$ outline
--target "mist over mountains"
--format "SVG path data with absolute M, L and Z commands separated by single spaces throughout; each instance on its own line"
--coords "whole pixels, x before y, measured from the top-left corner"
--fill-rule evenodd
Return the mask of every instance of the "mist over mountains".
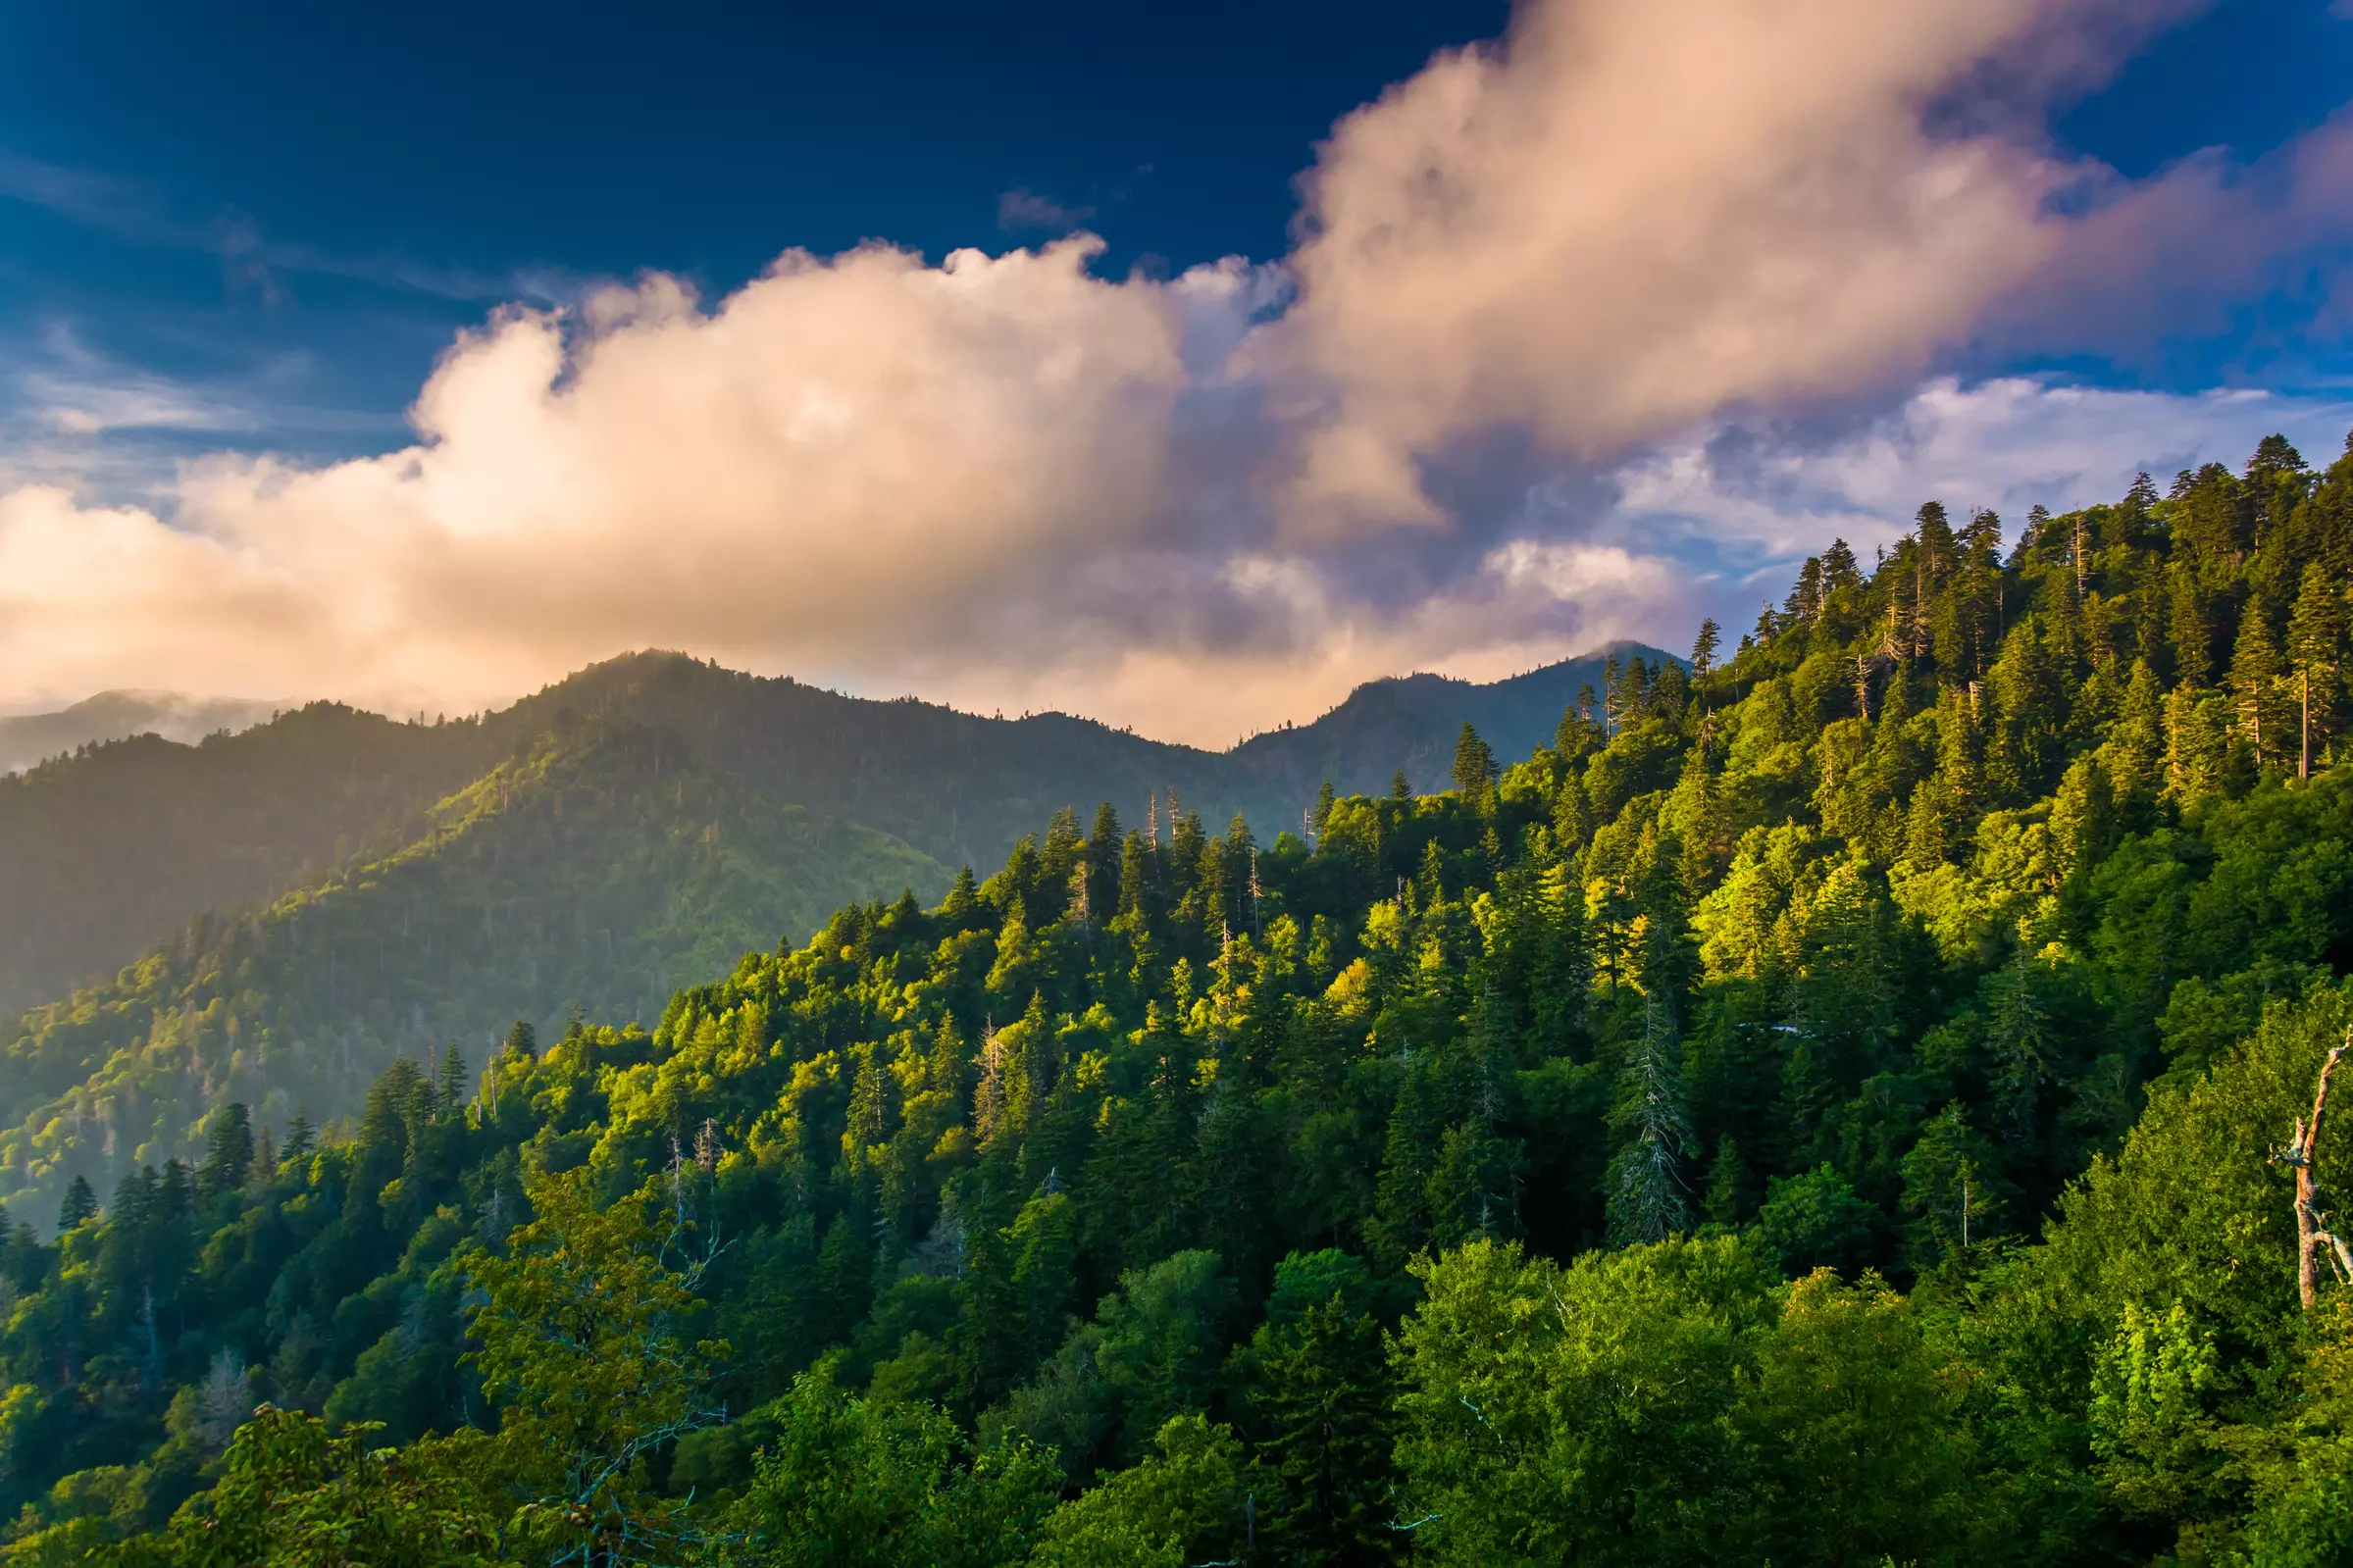
M 173 741 L 192 743 L 214 733 L 240 731 L 268 720 L 285 704 L 254 699 L 192 696 L 180 692 L 109 689 L 57 711 L 0 717 L 0 774 L 22 771 L 83 746 L 151 733 Z

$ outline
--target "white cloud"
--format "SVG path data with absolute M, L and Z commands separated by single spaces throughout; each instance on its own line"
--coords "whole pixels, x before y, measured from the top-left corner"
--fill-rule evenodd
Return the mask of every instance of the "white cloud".
M 1311 175 L 1301 244 L 1282 264 L 1228 262 L 1165 281 L 1095 278 L 1090 237 L 933 265 L 881 245 L 823 261 L 798 253 L 708 309 L 660 275 L 551 310 L 505 309 L 450 347 L 414 403 L 415 442 L 378 457 L 312 468 L 269 456 L 222 456 L 186 467 L 155 512 L 83 506 L 54 485 L 0 496 L 0 702 L 120 685 L 331 693 L 409 708 L 495 701 L 612 651 L 662 644 L 891 692 L 915 687 L 978 707 L 1063 707 L 1208 742 L 1318 709 L 1361 679 L 1409 667 L 1498 676 L 1621 633 L 1678 642 L 1699 612 L 1749 592 L 1748 577 L 1843 533 L 1867 549 L 1928 494 L 2002 507 L 2115 495 L 2136 468 L 2244 455 L 2261 430 L 2284 424 L 2319 461 L 2342 409 L 2229 392 L 2191 399 L 1939 376 L 1939 357 L 1976 338 L 2032 329 L 2053 340 L 2142 299 L 2191 300 L 2217 277 L 2231 288 L 2347 219 L 2353 138 L 2332 126 L 2242 177 L 2205 158 L 2137 187 L 2048 154 L 2032 107 L 2115 61 L 2150 7 L 1992 1 L 1541 0 L 1499 48 L 1449 55 L 1340 126 Z M 44 402 L 48 439 L 195 419 L 168 386 L 58 379 Z M 2004 90 L 1957 115 L 1963 84 L 1997 77 Z M 2098 306 L 2071 306 L 2090 275 L 2116 280 Z M 2212 245 L 2218 213 L 2265 215 Z
M 1770 562 L 1813 551 L 1837 532 L 1862 548 L 1894 541 L 1921 500 L 1939 498 L 1957 513 L 1991 507 L 2017 526 L 2035 503 L 2058 511 L 2118 499 L 2141 471 L 2166 483 L 2176 470 L 2209 461 L 2242 463 L 2265 433 L 2284 431 L 2317 467 L 2333 460 L 2353 414 L 2353 396 L 2287 396 L 2243 388 L 2183 395 L 2089 388 L 2028 378 L 2002 378 L 1969 385 L 1941 377 L 1921 385 L 1890 412 L 1832 438 L 1720 425 L 1647 453 L 1618 471 L 1623 500 L 1608 531 L 1640 531 L 1656 540 L 1670 531 Z

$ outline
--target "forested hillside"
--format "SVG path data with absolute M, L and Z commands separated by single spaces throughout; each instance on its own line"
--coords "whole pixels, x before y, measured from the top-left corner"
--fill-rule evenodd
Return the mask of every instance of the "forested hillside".
M 150 735 L 93 746 L 0 783 L 0 1018 L 109 978 L 198 917 L 273 900 L 413 842 L 435 805 L 506 758 L 537 745 L 569 715 L 669 730 L 706 766 L 772 796 L 901 837 L 944 864 L 992 864 L 1062 801 L 1107 798 L 1138 803 L 1172 789 L 1218 820 L 1238 811 L 1267 822 L 1294 822 L 1323 778 L 1385 780 L 1400 765 L 1427 786 L 1442 781 L 1456 729 L 1468 720 L 1524 751 L 1550 732 L 1551 719 L 1581 685 L 1603 683 L 1606 653 L 1483 686 L 1423 676 L 1368 683 L 1322 720 L 1262 734 L 1233 753 L 1163 744 L 1059 714 L 997 720 L 910 700 L 880 702 L 720 669 L 676 654 L 639 654 L 596 665 L 504 710 L 465 722 L 398 723 L 332 704 L 311 704 L 248 731 L 183 746 Z M 529 1009 L 536 1015 L 587 997 L 542 993 Z
M 431 806 L 497 762 L 503 742 L 477 724 L 405 725 L 334 704 L 314 704 L 243 733 L 185 746 L 149 734 L 101 744 L 0 781 L 0 1017 L 8 1017 L 115 971 L 197 914 L 274 898 L 342 863 L 391 852 L 414 836 Z
M 348 1138 L 213 1112 L 203 1154 L 68 1189 L 54 1241 L 23 1227 L 9 1243 L 0 1458 L 18 1562 L 984 1564 L 2334 1563 L 2353 1557 L 2353 1301 L 2319 1227 L 2353 1164 L 2345 1114 L 2315 1102 L 2353 1022 L 2353 768 L 2342 760 L 2353 451 L 2318 476 L 2276 437 L 2238 475 L 2214 466 L 2072 516 L 1953 521 L 1936 504 L 1869 570 L 1835 544 L 1733 650 L 1706 626 L 1686 665 L 1634 660 L 1509 767 L 1465 728 L 1447 790 L 1326 797 L 1301 833 L 1057 812 L 979 885 L 842 906 L 820 932 L 677 992 L 651 1031 L 585 1017 L 552 1040 L 517 1028 L 487 1061 L 402 1060 L 376 1082 Z
M 945 891 L 949 874 L 900 840 L 778 799 L 698 760 L 672 732 L 566 718 L 526 754 L 510 759 L 433 810 L 416 840 L 266 907 L 193 921 L 181 936 L 109 984 L 26 1015 L 0 1045 L 0 1195 L 46 1212 L 76 1175 L 107 1188 L 121 1172 L 200 1148 L 205 1115 L 234 1099 L 272 1128 L 356 1113 L 384 1063 L 460 1040 L 480 1057 L 488 1019 L 549 1021 L 550 997 L 611 1019 L 657 1019 L 674 989 L 787 933 L 814 930 L 838 903 L 906 888 Z

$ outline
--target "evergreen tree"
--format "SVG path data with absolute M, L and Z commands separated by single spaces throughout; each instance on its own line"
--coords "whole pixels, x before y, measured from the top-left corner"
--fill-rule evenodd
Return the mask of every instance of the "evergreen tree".
M 2343 598 L 2325 569 L 2318 562 L 2306 566 L 2288 629 L 2287 651 L 2289 667 L 2293 674 L 2298 734 L 2298 778 L 2310 778 L 2317 745 L 2325 745 L 2336 733 L 2343 641 Z
M 207 1154 L 196 1176 L 196 1190 L 207 1202 L 241 1187 L 254 1160 L 255 1144 L 249 1109 L 243 1102 L 230 1102 L 214 1115 L 207 1140 Z
M 1711 617 L 1703 621 L 1692 651 L 1691 671 L 1694 677 L 1703 681 L 1714 672 L 1715 656 L 1721 645 L 1720 628 Z
M 285 1140 L 279 1157 L 281 1165 L 298 1165 L 309 1157 L 316 1146 L 316 1133 L 305 1111 L 297 1110 L 293 1120 L 289 1125 Z
M 2228 676 L 2234 724 L 2259 768 L 2273 764 L 2282 754 L 2286 737 L 2280 701 L 2278 648 L 2260 606 L 2250 603 L 2243 614 Z
M 2166 592 L 2171 614 L 2167 634 L 2173 650 L 2177 681 L 2195 690 L 2207 686 L 2213 674 L 2213 632 L 2206 596 L 2188 564 L 2176 561 L 2170 570 Z
M 1644 1005 L 1644 1030 L 1620 1072 L 1613 1123 L 1629 1138 L 1611 1165 L 1609 1188 L 1611 1236 L 1621 1243 L 1657 1241 L 1689 1226 L 1688 1187 L 1682 1170 L 1690 1152 L 1691 1133 L 1680 1049 L 1669 1009 L 1660 998 L 1650 997 Z
M 1465 721 L 1458 741 L 1453 764 L 1453 777 L 1457 790 L 1467 807 L 1483 813 L 1489 809 L 1489 798 L 1499 773 L 1491 748 L 1480 738 L 1472 726 Z
M 95 1193 L 85 1176 L 77 1174 L 69 1184 L 61 1207 L 57 1228 L 60 1235 L 74 1230 L 99 1212 L 99 1204 Z
M 1331 1299 L 1311 1304 L 1294 1322 L 1264 1327 L 1252 1346 L 1257 1377 L 1248 1395 L 1254 1437 L 1258 1533 L 1272 1561 L 1356 1568 L 1391 1560 L 1394 1539 L 1389 1508 L 1391 1434 L 1387 1417 L 1389 1381 L 1379 1326 L 1371 1316 L 1352 1313 L 1336 1291 Z

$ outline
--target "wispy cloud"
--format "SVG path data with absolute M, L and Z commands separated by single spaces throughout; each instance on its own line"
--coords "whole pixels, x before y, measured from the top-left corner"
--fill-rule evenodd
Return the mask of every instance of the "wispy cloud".
M 176 212 L 150 187 L 104 173 L 74 169 L 0 150 L 0 198 L 21 202 L 130 243 L 198 252 L 219 257 L 232 288 L 250 290 L 269 300 L 280 294 L 280 274 L 311 274 L 349 279 L 391 290 L 465 302 L 514 300 L 552 304 L 574 299 L 589 282 L 585 277 L 547 266 L 491 272 L 387 255 L 355 255 L 271 239 L 252 216 L 225 211 L 197 221 Z
M 203 377 L 169 376 L 90 346 L 68 320 L 50 320 L 26 340 L 5 346 L 0 377 L 0 490 L 38 482 L 85 497 L 139 500 L 169 510 L 177 503 L 179 470 L 191 456 L 236 442 L 318 443 L 345 450 L 355 441 L 376 445 L 397 442 L 406 429 L 398 419 L 323 402 L 316 394 L 307 356 L 283 353 L 245 364 L 231 372 Z
M 1060 234 L 1076 229 L 1097 216 L 1097 209 L 1091 205 L 1071 205 L 1026 188 L 1007 190 L 998 199 L 997 218 L 999 229 L 1009 233 L 1043 232 Z

